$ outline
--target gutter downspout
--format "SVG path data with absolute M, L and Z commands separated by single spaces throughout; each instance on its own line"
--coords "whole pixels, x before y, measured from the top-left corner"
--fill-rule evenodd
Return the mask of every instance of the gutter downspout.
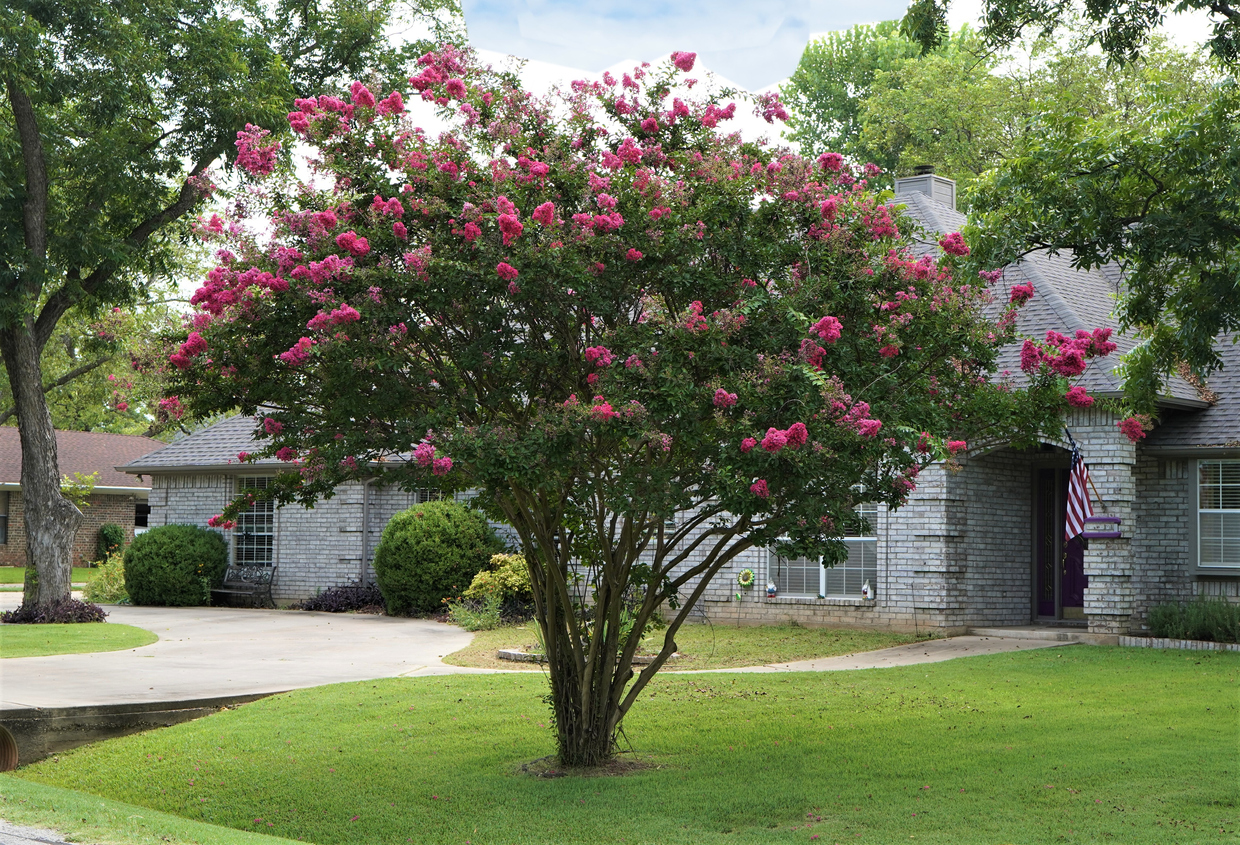
M 369 527 L 370 505 L 370 485 L 374 479 L 369 477 L 363 482 L 362 523 L 361 537 L 362 541 L 361 560 L 359 578 L 359 587 L 364 587 L 366 583 L 366 576 L 369 560 Z

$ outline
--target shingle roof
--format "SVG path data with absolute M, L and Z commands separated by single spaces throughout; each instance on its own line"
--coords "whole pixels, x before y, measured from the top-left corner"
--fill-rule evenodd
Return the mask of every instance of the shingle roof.
M 173 442 L 158 450 L 129 461 L 117 468 L 129 473 L 163 472 L 185 468 L 239 468 L 252 464 L 241 464 L 237 459 L 238 452 L 257 452 L 263 445 L 253 437 L 257 421 L 252 417 L 240 415 L 228 418 Z M 260 465 L 281 465 L 275 458 L 266 458 L 253 462 Z
M 57 461 L 61 475 L 98 473 L 96 487 L 126 487 L 145 490 L 150 486 L 127 474 L 117 471 L 113 468 L 118 462 L 136 458 L 162 446 L 161 442 L 148 437 L 95 432 L 57 431 Z M 22 460 L 19 429 L 12 426 L 0 426 L 0 483 L 13 484 L 20 483 Z
M 1208 387 L 1218 395 L 1218 401 L 1212 406 L 1202 411 L 1168 413 L 1144 443 L 1149 447 L 1159 449 L 1181 449 L 1201 447 L 1240 447 L 1240 346 L 1235 343 L 1236 335 L 1223 336 L 1216 346 L 1222 360 L 1223 368 L 1215 372 L 1208 381 Z
M 1078 328 L 1087 330 L 1114 325 L 1114 301 L 1122 281 L 1122 271 L 1114 265 L 1088 270 L 1073 268 L 1069 254 L 1052 255 L 1042 249 L 1005 268 L 1002 280 L 995 287 L 996 303 L 1006 303 L 1013 286 L 1032 282 L 1036 294 L 1018 313 L 1017 328 L 1023 335 L 1040 338 L 1052 330 L 1071 336 Z M 960 230 L 966 222 L 965 215 L 919 192 L 898 193 L 895 201 L 906 205 L 906 212 L 930 232 L 942 234 Z M 1088 369 L 1076 382 L 1095 395 L 1118 395 L 1122 390 L 1121 378 L 1114 371 L 1121 355 L 1136 346 L 1135 338 L 1117 332 L 1112 338 L 1119 348 L 1113 355 L 1091 361 Z M 1196 390 L 1179 376 L 1172 376 L 1165 385 L 1167 404 L 1184 408 L 1205 407 Z M 1007 370 L 1019 378 L 1019 346 L 1010 346 L 1001 351 L 998 363 L 1000 371 Z M 924 241 L 915 251 L 922 254 L 938 247 Z

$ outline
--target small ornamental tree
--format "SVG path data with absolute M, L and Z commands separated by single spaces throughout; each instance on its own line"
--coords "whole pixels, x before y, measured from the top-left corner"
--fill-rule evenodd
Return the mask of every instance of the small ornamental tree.
M 843 529 L 859 502 L 904 503 L 921 469 L 981 436 L 1027 444 L 1058 424 L 1068 384 L 1089 356 L 1109 350 L 1105 332 L 1033 345 L 1022 388 L 990 380 L 998 347 L 1014 340 L 1015 302 L 993 302 L 958 233 L 942 240 L 943 259 L 911 253 L 913 226 L 838 155 L 807 160 L 717 131 L 737 105 L 676 94 L 695 57 L 675 53 L 672 64 L 538 98 L 447 45 L 423 57 L 411 83 L 454 127 L 435 139 L 412 125 L 402 98 L 354 86 L 350 103 L 327 97 L 299 100 L 289 122 L 315 152 L 315 185 L 263 181 L 271 215 L 250 233 L 235 220 L 203 228 L 224 241 L 219 264 L 193 299 L 200 309 L 173 364 L 180 369 L 180 395 L 200 414 L 238 407 L 257 416 L 267 452 L 301 465 L 278 479 L 268 495 L 309 504 L 346 478 L 373 477 L 409 488 L 472 489 L 487 512 L 513 526 L 522 543 L 547 656 L 559 756 L 563 765 L 591 765 L 613 756 L 616 730 L 641 691 L 675 650 L 676 634 L 712 577 L 741 552 L 758 545 L 840 561 Z M 637 675 L 631 664 L 646 624 L 665 604 L 672 610 L 660 653 Z M 770 120 L 784 114 L 776 97 L 756 104 Z M 213 521 L 228 527 L 241 501 Z M 239 142 L 262 149 L 263 139 L 251 132 Z

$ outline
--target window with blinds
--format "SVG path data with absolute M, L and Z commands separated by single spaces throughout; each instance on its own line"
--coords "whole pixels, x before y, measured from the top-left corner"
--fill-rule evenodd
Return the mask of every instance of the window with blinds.
M 260 500 L 255 502 L 237 516 L 237 524 L 233 532 L 234 546 L 234 563 L 239 566 L 270 566 L 273 561 L 274 535 L 274 501 Z M 238 494 L 267 489 L 274 480 L 270 477 L 242 477 L 237 480 Z
M 1240 461 L 1234 460 L 1198 461 L 1198 566 L 1240 568 Z
M 856 507 L 857 517 L 846 526 L 844 539 L 848 549 L 848 558 L 832 567 L 823 567 L 818 559 L 796 558 L 784 558 L 771 554 L 768 565 L 768 576 L 777 586 L 779 595 L 791 597 L 861 597 L 864 583 L 868 580 L 873 588 L 877 586 L 877 539 L 873 532 L 877 517 L 877 504 L 867 503 Z

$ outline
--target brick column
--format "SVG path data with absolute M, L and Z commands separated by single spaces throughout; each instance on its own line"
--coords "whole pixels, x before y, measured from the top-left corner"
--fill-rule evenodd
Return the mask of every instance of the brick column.
M 1119 516 L 1122 537 L 1114 539 L 1092 539 L 1084 556 L 1084 568 L 1088 583 L 1085 593 L 1085 611 L 1091 632 L 1109 634 L 1127 634 L 1132 626 L 1136 595 L 1132 538 L 1135 527 L 1136 473 L 1137 461 L 1136 448 L 1118 429 L 1115 415 L 1091 409 L 1081 409 L 1069 416 L 1068 425 L 1088 465 L 1093 485 L 1089 492 L 1094 500 L 1095 515 Z M 1103 500 L 1100 504 L 1094 495 L 1094 487 Z

